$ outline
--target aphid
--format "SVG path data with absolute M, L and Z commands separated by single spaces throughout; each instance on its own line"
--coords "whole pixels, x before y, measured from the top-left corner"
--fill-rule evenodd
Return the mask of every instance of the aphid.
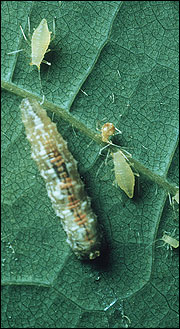
M 40 69 L 40 64 L 43 63 L 50 65 L 52 64 L 44 60 L 43 59 L 46 53 L 50 51 L 50 49 L 48 49 L 50 42 L 54 39 L 55 35 L 55 29 L 54 20 L 53 23 L 54 36 L 51 40 L 51 33 L 53 33 L 49 31 L 46 19 L 42 19 L 42 20 L 39 25 L 34 31 L 31 40 L 31 45 L 30 43 L 31 49 L 31 60 L 30 65 L 36 65 L 39 71 Z M 29 44 L 29 40 L 27 39 L 25 34 L 21 26 L 20 27 L 21 31 L 26 42 Z M 13 51 L 8 53 L 9 54 L 13 54 L 19 52 L 24 51 L 24 49 L 20 49 L 20 50 Z M 30 27 L 29 20 L 28 22 L 28 23 Z M 30 35 L 30 30 L 29 33 Z
M 44 63 L 48 65 L 52 64 L 48 62 L 44 59 L 45 54 L 51 50 L 49 49 L 48 49 L 50 42 L 54 39 L 55 35 L 55 24 L 53 20 L 53 25 L 54 35 L 52 39 L 51 37 L 51 33 L 53 33 L 49 31 L 46 19 L 42 19 L 39 25 L 34 31 L 31 40 L 31 45 L 30 43 L 31 49 L 31 60 L 30 65 L 34 65 L 37 66 L 39 74 L 40 86 L 42 91 L 42 87 L 40 73 L 40 67 L 41 63 Z M 27 39 L 23 30 L 21 26 L 20 27 L 24 38 L 29 45 L 29 43 L 28 39 Z M 19 52 L 24 50 L 25 49 L 22 49 L 8 53 L 9 54 L 11 54 Z M 29 31 L 30 29 L 30 23 L 29 25 Z M 28 22 L 29 24 L 29 19 Z M 30 30 L 29 33 L 30 35 Z
M 103 150 L 109 146 L 110 145 L 118 146 L 114 144 L 110 141 L 109 142 L 109 137 L 113 136 L 116 130 L 120 135 L 122 132 L 120 130 L 115 127 L 113 123 L 110 123 L 108 122 L 104 124 L 101 129 L 101 135 L 102 141 L 107 143 L 107 145 L 106 145 L 102 148 L 101 149 L 99 152 L 100 155 L 102 151 Z
M 51 39 L 51 33 L 53 33 L 49 31 L 46 19 L 42 19 L 42 20 L 37 28 L 34 30 L 31 41 L 31 61 L 30 65 L 36 65 L 39 71 L 40 69 L 40 65 L 43 61 L 43 59 L 45 55 L 48 51 L 51 51 L 48 49 Z M 46 64 L 51 65 L 51 64 L 45 61 L 44 61 Z
M 108 123 L 110 122 L 106 123 L 102 126 L 101 131 L 102 140 L 103 142 L 107 142 L 108 144 L 109 140 L 109 137 L 113 135 L 114 135 L 115 131 L 115 127 L 113 123 Z
M 113 142 L 109 141 L 109 137 L 114 135 L 116 130 L 120 135 L 122 132 L 120 130 L 115 127 L 113 123 L 110 123 L 108 122 L 104 124 L 101 129 L 101 133 L 102 141 L 105 142 L 112 144 L 112 143 Z
M 165 233 L 164 233 L 161 239 L 163 242 L 164 240 L 164 243 L 169 245 L 170 247 L 177 248 L 179 247 L 179 241 L 174 238 L 170 236 Z
M 32 153 L 32 157 L 36 162 L 39 168 L 40 172 L 46 183 L 47 192 L 57 216 L 61 218 L 62 225 L 67 235 L 67 241 L 78 258 L 82 259 L 85 258 L 94 259 L 100 255 L 100 235 L 97 226 L 97 218 L 91 208 L 89 198 L 84 190 L 84 185 L 78 173 L 76 161 L 67 148 L 67 144 L 57 130 L 55 123 L 52 123 L 46 112 L 39 104 L 36 100 L 24 99 L 21 104 L 22 120 L 25 126 L 27 137 L 31 144 Z
M 126 193 L 129 198 L 132 198 L 134 194 L 134 190 L 135 180 L 133 172 L 131 169 L 130 165 L 127 162 L 124 155 L 121 151 L 117 151 L 116 153 L 111 153 L 113 158 L 115 175 L 116 179 L 117 182 L 120 188 Z

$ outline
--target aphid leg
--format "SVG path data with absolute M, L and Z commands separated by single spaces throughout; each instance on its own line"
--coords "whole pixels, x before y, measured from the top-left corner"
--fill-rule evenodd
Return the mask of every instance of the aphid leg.
M 113 146 L 120 148 L 120 146 L 115 144 L 110 141 L 108 141 L 107 144 L 108 145 L 106 145 L 102 148 L 100 149 L 99 154 L 100 156 L 102 152 L 105 148 L 106 148 L 110 146 L 110 145 Z
M 42 60 L 41 64 L 42 63 L 46 64 L 50 66 L 51 66 L 51 63 L 46 61 L 47 60 Z M 49 51 L 52 51 L 49 49 L 46 53 Z
M 105 161 L 105 165 L 107 165 L 107 162 L 110 152 L 109 148 L 108 150 Z
M 100 156 L 102 152 L 105 148 L 109 147 L 110 143 L 112 146 L 112 143 L 110 142 L 108 142 L 108 144 L 104 146 L 104 147 L 100 149 L 99 154 Z
M 44 103 L 45 97 L 43 93 L 42 101 L 38 104 L 42 105 Z
M 103 160 L 103 161 L 99 167 L 96 173 L 96 178 L 98 175 L 100 170 L 104 164 L 104 161 L 106 166 L 107 165 L 107 161 L 109 156 L 110 150 L 108 150 L 105 161 Z
M 25 34 L 21 25 L 20 24 L 20 28 L 23 36 L 26 42 L 30 45 L 30 41 L 27 39 Z M 22 49 L 18 50 L 7 53 L 8 55 L 17 53 L 23 51 L 25 51 L 25 49 Z
M 30 45 L 30 43 L 28 39 L 27 39 L 25 34 L 21 25 L 20 24 L 20 28 L 23 36 L 26 42 Z
M 38 68 L 38 73 L 40 85 L 40 87 L 42 95 L 43 99 L 42 97 L 42 102 L 40 104 L 42 105 L 44 102 L 45 97 L 44 94 L 42 86 L 40 72 L 40 68 Z
M 117 128 L 115 126 L 115 130 L 119 133 L 117 134 L 122 134 L 122 131 L 121 131 Z
M 30 19 L 28 15 L 28 34 L 29 40 L 31 38 L 30 29 Z

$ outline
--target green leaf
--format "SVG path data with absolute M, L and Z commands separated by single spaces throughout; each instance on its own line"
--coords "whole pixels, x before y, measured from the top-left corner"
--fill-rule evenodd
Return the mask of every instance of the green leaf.
M 168 250 L 161 240 L 164 230 L 176 238 L 178 234 L 177 205 L 169 203 L 168 193 L 173 195 L 177 192 L 178 176 L 178 31 L 178 3 L 173 1 L 62 1 L 3 1 L 2 6 L 2 182 L 2 286 L 2 328 L 124 328 L 178 328 L 178 254 L 176 249 Z M 46 58 L 52 65 L 41 64 L 41 78 L 45 101 L 43 105 L 65 139 L 71 152 L 78 162 L 79 171 L 85 183 L 85 187 L 92 200 L 92 205 L 103 231 L 105 248 L 100 258 L 91 262 L 81 262 L 76 258 L 66 242 L 66 237 L 59 219 L 55 216 L 42 179 L 35 164 L 31 158 L 30 146 L 26 138 L 19 108 L 22 98 L 30 97 L 42 100 L 37 68 L 29 66 L 30 56 L 22 52 L 11 55 L 6 54 L 22 48 L 32 51 L 23 38 L 19 26 L 28 34 L 27 17 L 30 16 L 31 32 L 45 17 L 52 32 L 52 19 L 56 16 L 56 36 L 50 47 L 53 51 L 48 53 Z M 106 149 L 99 155 L 104 144 L 96 127 L 101 127 L 106 122 L 112 122 L 123 133 L 113 137 L 112 141 L 132 154 L 128 157 L 135 171 L 139 172 L 139 190 L 133 199 L 129 199 L 121 189 L 114 184 L 113 162 L 111 155 L 107 156 Z

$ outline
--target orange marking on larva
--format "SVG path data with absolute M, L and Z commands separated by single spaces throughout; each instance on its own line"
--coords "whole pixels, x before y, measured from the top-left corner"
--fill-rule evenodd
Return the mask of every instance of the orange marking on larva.
M 92 244 L 94 243 L 94 240 L 90 239 L 92 238 L 87 235 L 85 239 L 87 239 L 85 240 Z
M 85 220 L 79 221 L 76 223 L 79 225 L 81 225 L 85 223 L 86 221 L 87 223 L 87 218 L 83 219 Z
M 67 189 L 73 186 L 73 184 L 71 183 L 64 183 L 62 184 L 61 185 L 61 189 Z
M 62 159 L 62 156 L 60 154 L 59 156 L 55 157 L 57 158 L 51 159 L 51 163 L 53 163 Z
M 67 177 L 66 180 L 66 182 L 72 182 L 72 179 L 69 177 Z
M 59 167 L 65 162 L 63 158 L 62 160 L 56 163 L 56 166 Z M 59 168 L 58 167 L 58 169 L 59 169 Z
M 78 207 L 80 204 L 80 200 L 76 200 L 72 202 L 71 201 L 68 205 L 68 208 L 71 209 Z
M 78 214 L 78 215 L 74 220 L 75 222 L 79 222 L 78 221 L 83 219 L 87 216 L 84 214 Z
M 74 201 L 75 199 L 75 198 L 74 194 L 72 194 L 68 196 L 68 200 L 70 201 Z

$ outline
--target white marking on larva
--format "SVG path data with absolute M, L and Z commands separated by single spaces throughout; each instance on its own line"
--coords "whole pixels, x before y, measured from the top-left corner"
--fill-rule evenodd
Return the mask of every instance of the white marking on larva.
M 52 203 L 52 205 L 56 213 L 61 219 L 62 224 L 67 236 L 67 241 L 78 258 L 85 258 L 94 259 L 100 255 L 100 244 L 101 246 L 100 235 L 97 226 L 97 217 L 92 211 L 89 198 L 84 191 L 84 185 L 77 171 L 77 163 L 67 148 L 67 144 L 57 130 L 55 123 L 52 123 L 46 112 L 39 104 L 36 100 L 24 99 L 21 104 L 22 120 L 25 126 L 27 137 L 31 144 L 32 156 L 39 168 L 41 174 L 45 180 L 47 191 Z
M 133 172 L 131 169 L 130 165 L 127 162 L 124 155 L 121 151 L 119 151 L 115 153 L 111 153 L 113 158 L 114 166 L 114 168 L 116 180 L 120 188 L 126 193 L 129 198 L 132 198 L 134 194 L 134 190 L 135 180 Z

